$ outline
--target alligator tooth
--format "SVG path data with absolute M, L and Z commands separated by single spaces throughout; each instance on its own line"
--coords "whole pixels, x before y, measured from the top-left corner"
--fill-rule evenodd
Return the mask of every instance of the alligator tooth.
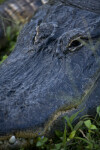
M 16 140 L 15 136 L 11 136 L 10 140 L 9 138 L 9 143 L 12 144 L 13 144 L 17 141 Z

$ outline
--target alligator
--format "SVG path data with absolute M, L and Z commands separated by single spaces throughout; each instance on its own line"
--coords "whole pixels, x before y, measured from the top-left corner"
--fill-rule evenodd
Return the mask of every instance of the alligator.
M 6 61 L 0 66 L 0 139 L 1 143 L 0 148 L 4 150 L 8 149 L 24 147 L 29 144 L 29 140 L 33 139 L 36 137 L 44 135 L 46 136 L 50 136 L 54 134 L 55 129 L 63 129 L 63 116 L 70 115 L 78 111 L 82 110 L 78 117 L 82 116 L 83 114 L 94 115 L 96 107 L 100 104 L 100 10 L 98 9 L 100 5 L 100 0 L 90 0 L 88 5 L 85 1 L 78 0 L 77 3 L 71 0 L 49 0 L 49 2 L 39 8 L 39 9 L 33 18 L 24 27 L 20 33 L 17 42 L 16 46 L 14 50 L 10 55 Z M 15 143 L 11 144 L 11 139 L 15 139 Z M 92 9 L 92 4 L 94 5 Z

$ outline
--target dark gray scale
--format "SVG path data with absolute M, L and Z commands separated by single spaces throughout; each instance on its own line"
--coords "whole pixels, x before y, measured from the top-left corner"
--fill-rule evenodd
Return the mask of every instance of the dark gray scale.
M 78 29 L 79 30 L 75 29 L 73 30 L 72 30 L 63 34 L 63 35 L 59 37 L 57 44 L 56 53 L 57 55 L 62 54 L 66 55 L 66 54 L 70 52 L 74 52 L 78 50 L 83 46 L 85 45 L 85 42 L 88 38 L 85 32 L 82 33 L 82 31 Z
M 51 42 L 55 39 L 55 35 L 57 26 L 58 25 L 51 22 L 49 23 L 39 23 L 41 24 L 37 26 L 36 29 L 36 34 L 34 38 L 33 37 L 33 42 L 34 46 L 33 44 L 35 50 L 38 49 L 38 51 L 42 49 L 45 49 L 50 43 Z

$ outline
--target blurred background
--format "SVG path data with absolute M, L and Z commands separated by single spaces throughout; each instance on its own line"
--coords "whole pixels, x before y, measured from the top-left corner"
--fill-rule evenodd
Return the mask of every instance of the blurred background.
M 18 36 L 20 31 L 24 24 L 28 22 L 34 15 L 40 6 L 42 5 L 44 0 L 0 0 L 0 66 L 2 63 L 8 56 L 13 50 L 15 46 L 17 40 L 17 36 Z

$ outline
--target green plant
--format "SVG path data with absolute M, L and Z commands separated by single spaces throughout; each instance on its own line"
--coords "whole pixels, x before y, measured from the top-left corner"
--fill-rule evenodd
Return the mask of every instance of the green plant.
M 37 147 L 41 147 L 41 149 L 44 149 L 46 147 L 46 143 L 48 140 L 48 138 L 43 136 L 42 137 L 38 137 L 38 139 L 36 140 L 38 140 L 36 144 Z
M 74 122 L 77 118 L 80 112 L 81 111 L 77 112 L 76 113 L 69 117 L 67 116 L 64 117 L 65 121 L 66 121 L 65 124 L 64 132 L 59 131 L 55 131 L 56 136 L 54 141 L 54 139 L 51 140 L 45 137 L 41 138 L 39 137 L 37 140 L 37 142 L 36 146 L 40 149 L 55 150 L 76 150 L 74 149 L 83 150 L 99 150 L 100 148 L 100 114 L 100 106 L 98 106 L 96 110 L 97 113 L 96 114 L 95 118 L 91 117 L 92 116 L 87 116 L 87 115 L 83 117 L 79 120 L 77 124 L 74 123 Z
M 0 4 L 1 4 L 6 0 L 0 0 Z
M 6 37 L 8 42 L 8 46 L 9 52 L 12 52 L 13 48 L 14 49 L 18 35 L 19 35 L 20 28 L 16 25 L 13 29 L 13 31 L 11 26 L 7 27 L 6 32 Z
M 9 56 L 5 55 L 2 57 L 2 61 L 1 59 L 0 64 L 2 64 L 2 62 Z
M 5 34 L 6 38 L 6 44 L 5 48 L 1 49 L 0 50 L 1 51 L 0 56 L 0 64 L 4 63 L 3 62 L 9 55 L 13 50 L 15 46 L 17 38 L 21 29 L 22 28 L 16 25 L 15 26 L 14 28 L 13 26 L 13 30 L 11 26 L 7 27 Z

